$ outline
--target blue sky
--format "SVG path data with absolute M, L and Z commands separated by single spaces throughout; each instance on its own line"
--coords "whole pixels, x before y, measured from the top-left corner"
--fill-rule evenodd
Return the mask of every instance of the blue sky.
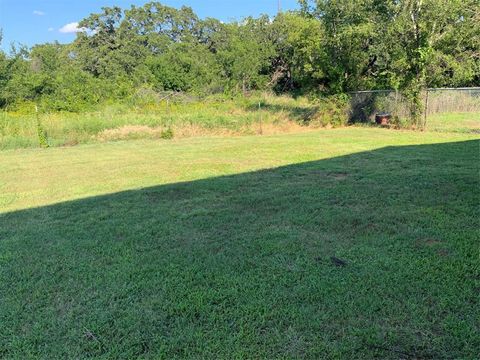
M 149 0 L 0 0 L 0 27 L 3 31 L 3 40 L 1 46 L 4 50 L 8 50 L 12 42 L 19 43 L 30 46 L 39 43 L 50 42 L 56 40 L 62 43 L 71 42 L 75 37 L 75 23 L 94 12 L 99 12 L 103 6 L 110 6 L 117 5 L 123 8 L 127 8 L 131 5 L 142 5 Z M 277 10 L 277 0 L 162 0 L 162 4 L 178 8 L 184 5 L 192 7 L 200 17 L 214 17 L 224 21 L 239 20 L 250 15 L 257 16 L 261 14 L 275 14 Z M 297 0 L 281 0 L 282 9 L 297 9 Z

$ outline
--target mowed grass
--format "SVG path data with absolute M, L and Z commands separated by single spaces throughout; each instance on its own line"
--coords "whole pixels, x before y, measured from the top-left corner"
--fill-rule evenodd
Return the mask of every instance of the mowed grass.
M 457 132 L 462 132 L 466 133 L 473 132 L 480 133 L 480 113 L 470 113 L 466 112 L 464 113 L 442 113 L 429 115 L 427 118 L 426 129 L 430 131 Z
M 479 137 L 474 134 L 395 131 L 370 128 L 344 128 L 291 135 L 202 138 L 165 141 L 143 140 L 62 148 L 9 150 L 0 153 L 0 357 L 5 358 L 383 358 L 477 358 L 480 347 L 479 169 Z

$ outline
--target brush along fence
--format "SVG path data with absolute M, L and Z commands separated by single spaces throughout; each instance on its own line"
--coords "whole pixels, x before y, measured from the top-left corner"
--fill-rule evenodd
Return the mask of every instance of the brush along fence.
M 350 93 L 351 98 L 349 118 L 351 122 L 369 122 L 374 121 L 377 114 L 390 114 L 393 121 L 399 122 L 406 121 L 409 116 L 409 103 L 400 92 L 393 90 L 372 90 L 370 91 L 359 91 Z M 426 90 L 423 95 L 423 110 L 424 108 L 423 121 L 425 126 L 429 115 L 445 113 L 480 113 L 480 87 L 474 87 L 470 88 L 434 88 Z

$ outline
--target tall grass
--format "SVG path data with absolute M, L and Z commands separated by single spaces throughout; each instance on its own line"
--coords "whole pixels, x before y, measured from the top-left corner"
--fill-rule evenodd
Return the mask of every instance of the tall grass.
M 430 90 L 429 92 L 427 109 L 429 115 L 433 114 L 452 113 L 480 113 L 480 88 L 473 88 L 466 90 Z
M 105 103 L 93 110 L 81 113 L 57 112 L 50 112 L 40 109 L 39 120 L 49 146 L 65 146 L 91 142 L 120 140 L 135 138 L 172 138 L 211 135 L 235 135 L 270 134 L 305 131 L 311 128 L 326 126 L 341 126 L 347 124 L 351 104 L 343 97 L 334 97 L 318 100 L 310 100 L 304 97 L 295 98 L 261 93 L 255 93 L 248 97 L 229 98 L 221 97 L 213 97 L 202 100 L 178 97 L 149 98 L 144 96 L 129 99 L 124 103 Z M 0 149 L 40 146 L 37 120 L 35 112 L 35 104 L 25 103 L 13 111 L 0 111 Z M 479 128 L 479 112 L 460 115 L 428 114 L 427 128 L 438 131 L 469 131 Z M 389 108 L 393 100 L 390 93 L 389 97 L 377 96 L 373 108 Z M 437 98 L 432 96 L 432 103 L 436 105 Z
M 41 112 L 40 116 L 42 126 L 45 131 L 50 146 L 72 145 L 91 142 L 122 139 L 134 137 L 154 137 L 163 138 L 166 130 L 173 132 L 173 136 L 191 136 L 209 134 L 227 134 L 231 135 L 252 134 L 259 132 L 261 126 L 271 130 L 285 131 L 288 127 L 298 129 L 308 125 L 308 119 L 315 111 L 316 105 L 304 98 L 295 99 L 285 96 L 280 97 L 267 94 L 255 94 L 249 97 L 225 99 L 220 97 L 188 102 L 165 99 L 157 102 L 131 101 L 127 103 L 116 103 L 104 104 L 93 111 L 81 113 L 55 112 Z M 10 148 L 38 146 L 37 124 L 33 104 L 25 104 L 15 111 L 2 111 L 0 119 L 0 149 Z

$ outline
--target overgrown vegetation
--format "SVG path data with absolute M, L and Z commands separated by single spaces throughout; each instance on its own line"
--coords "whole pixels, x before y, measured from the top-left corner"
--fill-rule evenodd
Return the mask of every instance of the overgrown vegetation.
M 426 87 L 480 85 L 480 31 L 479 22 L 480 6 L 477 0 L 405 0 L 399 1 L 301 0 L 301 11 L 280 14 L 273 19 L 266 16 L 245 19 L 240 22 L 224 23 L 212 18 L 201 19 L 189 8 L 174 9 L 155 2 L 123 10 L 119 7 L 103 8 L 101 13 L 90 15 L 79 24 L 83 30 L 72 44 L 62 45 L 57 43 L 36 45 L 31 49 L 18 47 L 8 54 L 0 53 L 0 107 L 13 110 L 23 107 L 25 102 L 36 102 L 47 112 L 58 111 L 79 112 L 88 111 L 105 102 L 123 101 L 144 89 L 154 92 L 169 91 L 183 92 L 200 96 L 245 93 L 253 90 L 272 91 L 278 93 L 309 94 L 317 97 L 338 96 L 349 91 L 385 88 L 399 89 L 410 99 L 412 120 L 418 121 L 421 110 L 421 91 Z M 338 123 L 338 114 L 332 115 L 332 123 Z M 325 107 L 330 106 L 332 99 L 327 99 Z
M 48 144 L 53 146 L 74 145 L 81 143 L 138 138 L 154 138 L 165 139 L 212 135 L 234 135 L 269 134 L 304 131 L 328 125 L 335 126 L 347 125 L 348 119 L 348 104 L 345 97 L 330 97 L 328 101 L 314 101 L 303 97 L 295 98 L 255 92 L 248 97 L 239 96 L 227 99 L 223 96 L 213 96 L 199 100 L 193 97 L 174 96 L 170 93 L 160 96 L 156 93 L 148 91 L 140 91 L 123 104 L 117 102 L 99 105 L 87 112 L 76 113 L 41 110 L 37 117 L 31 111 L 33 104 L 25 103 L 15 111 L 0 113 L 0 149 L 36 146 Z
M 265 93 L 253 93 L 246 97 L 240 96 L 229 98 L 222 96 L 215 96 L 199 99 L 181 94 L 164 93 L 160 94 L 142 90 L 124 104 L 117 102 L 98 105 L 90 110 L 79 113 L 50 111 L 40 108 L 38 114 L 31 113 L 35 106 L 31 103 L 25 103 L 15 111 L 0 112 L 0 149 L 9 149 L 25 147 L 66 146 L 88 143 L 133 139 L 161 139 L 168 140 L 188 137 L 209 136 L 267 135 L 310 131 L 320 127 L 338 127 L 349 125 L 352 117 L 367 124 L 373 120 L 375 112 L 388 109 L 397 115 L 392 118 L 390 128 L 408 128 L 409 124 L 404 116 L 408 109 L 405 102 L 396 101 L 394 94 L 375 96 L 372 103 L 360 97 L 352 99 L 342 95 L 319 100 L 302 97 L 279 96 Z M 432 96 L 432 114 L 428 115 L 426 128 L 430 131 L 455 132 L 476 132 L 480 127 L 480 111 L 475 111 L 480 105 L 470 108 L 470 100 L 462 102 L 458 96 L 441 98 Z M 444 106 L 441 99 L 454 100 L 451 106 Z M 438 105 L 450 112 L 438 113 Z

